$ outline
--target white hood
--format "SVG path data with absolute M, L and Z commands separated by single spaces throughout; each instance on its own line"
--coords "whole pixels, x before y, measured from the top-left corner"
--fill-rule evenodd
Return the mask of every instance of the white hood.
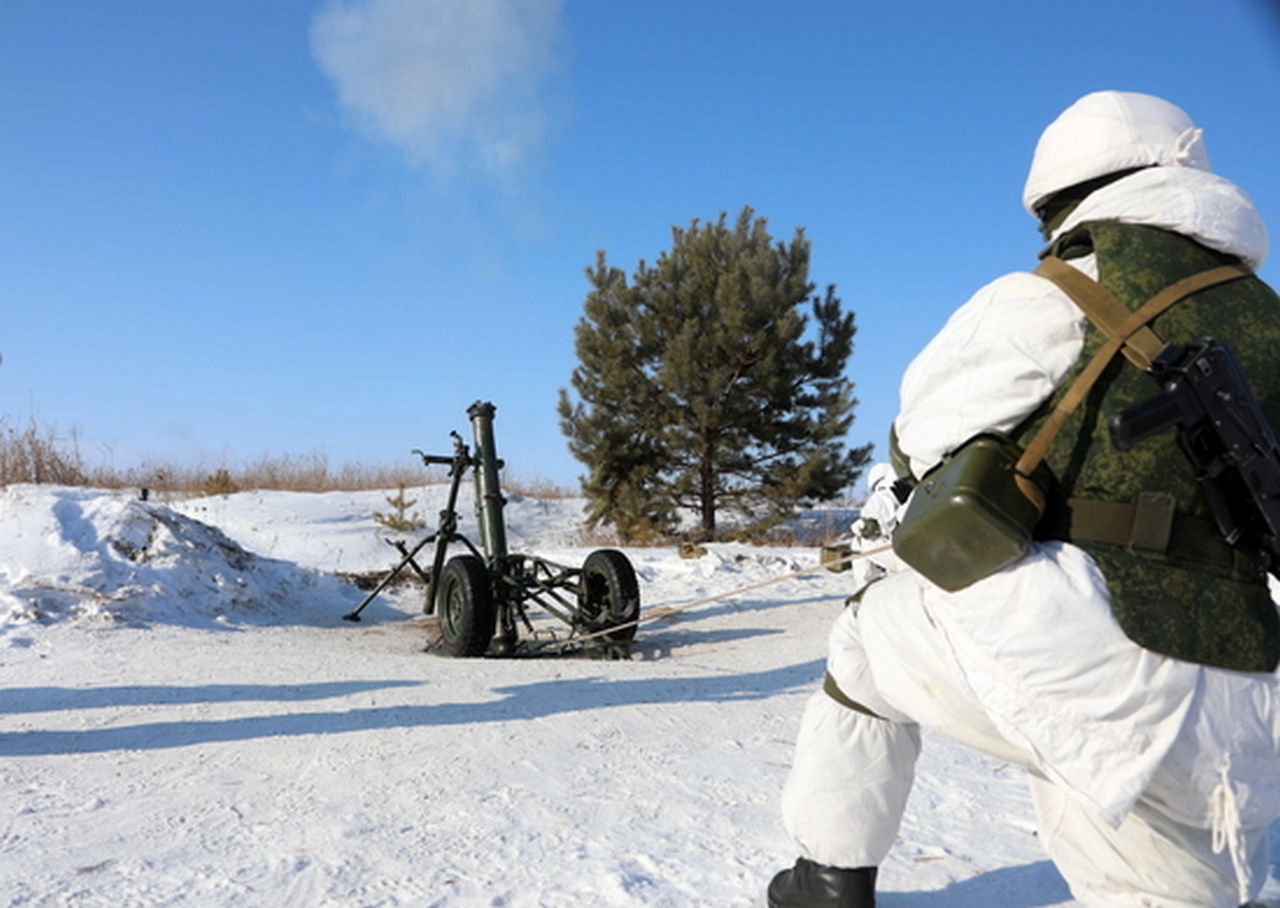
M 1265 224 L 1247 195 L 1235 184 L 1208 171 L 1184 167 L 1152 167 L 1133 174 L 1092 193 L 1076 208 L 1055 233 L 1054 238 L 1082 223 L 1108 219 L 1166 229 L 1191 237 L 1210 249 L 1239 257 L 1251 269 L 1258 270 L 1268 254 L 1269 240 Z

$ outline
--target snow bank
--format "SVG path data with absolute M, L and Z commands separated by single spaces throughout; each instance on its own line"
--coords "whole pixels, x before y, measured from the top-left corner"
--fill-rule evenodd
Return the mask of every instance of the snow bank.
M 164 505 L 92 490 L 46 486 L 16 485 L 0 491 L 0 622 L 115 622 L 201 625 L 213 622 L 256 624 L 311 620 L 347 595 L 335 580 L 289 562 L 252 553 L 215 528 Z

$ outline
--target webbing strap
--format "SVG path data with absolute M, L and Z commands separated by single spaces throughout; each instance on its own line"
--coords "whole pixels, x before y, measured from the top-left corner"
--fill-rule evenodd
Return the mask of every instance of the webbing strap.
M 1050 280 L 1067 294 L 1105 336 L 1113 335 L 1132 313 L 1116 297 L 1097 282 L 1056 256 L 1050 256 L 1042 261 L 1035 273 Z M 1163 341 L 1146 325 L 1142 325 L 1122 347 L 1121 352 L 1139 368 L 1145 370 L 1163 346 Z
M 1214 522 L 1176 513 L 1172 496 L 1158 493 L 1141 493 L 1138 504 L 1076 498 L 1066 499 L 1037 528 L 1037 538 L 1104 543 L 1122 547 L 1138 553 L 1163 554 L 1228 570 L 1242 580 L 1256 581 L 1260 571 L 1251 557 L 1226 543 Z
M 877 719 L 884 718 L 864 705 L 847 696 L 839 687 L 834 677 L 828 672 L 824 678 L 823 689 L 826 694 L 842 706 L 852 710 Z
M 1108 334 L 1106 341 L 1068 389 L 1036 435 L 1028 445 L 1015 467 L 1017 474 L 1029 477 L 1043 460 L 1054 440 L 1070 416 L 1088 394 L 1094 384 L 1119 350 L 1150 322 L 1181 299 L 1203 289 L 1250 275 L 1251 271 L 1239 265 L 1223 265 L 1195 274 L 1169 285 L 1111 328 L 1095 323 Z M 1085 303 L 1072 294 L 1072 287 L 1062 286 L 1063 290 L 1093 319 Z M 1089 297 L 1095 301 L 1098 295 L 1090 293 Z M 1081 274 L 1085 281 L 1097 283 Z M 1073 288 L 1078 282 L 1072 281 Z

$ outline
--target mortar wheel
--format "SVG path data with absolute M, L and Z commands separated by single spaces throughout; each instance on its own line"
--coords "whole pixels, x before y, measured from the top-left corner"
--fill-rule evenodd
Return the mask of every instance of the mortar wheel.
M 638 583 L 632 564 L 622 552 L 610 549 L 601 549 L 590 553 L 584 563 L 579 598 L 579 613 L 583 631 L 594 633 L 622 624 L 628 625 L 600 638 L 613 642 L 625 643 L 633 640 L 637 629 L 636 622 L 640 611 L 640 600 Z
M 443 648 L 450 655 L 457 657 L 484 656 L 495 633 L 497 612 L 487 569 L 483 559 L 469 554 L 451 557 L 442 570 L 437 595 L 436 608 L 443 637 Z

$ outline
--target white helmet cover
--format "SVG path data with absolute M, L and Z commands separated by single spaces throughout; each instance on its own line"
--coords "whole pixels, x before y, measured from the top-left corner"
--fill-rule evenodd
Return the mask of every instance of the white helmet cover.
M 1023 205 L 1032 216 L 1040 202 L 1056 192 L 1085 181 L 1132 168 L 1147 166 L 1184 166 L 1211 170 L 1200 130 L 1183 110 L 1155 96 L 1130 92 L 1102 91 L 1089 94 L 1074 103 L 1046 128 L 1038 141 L 1023 194 Z

